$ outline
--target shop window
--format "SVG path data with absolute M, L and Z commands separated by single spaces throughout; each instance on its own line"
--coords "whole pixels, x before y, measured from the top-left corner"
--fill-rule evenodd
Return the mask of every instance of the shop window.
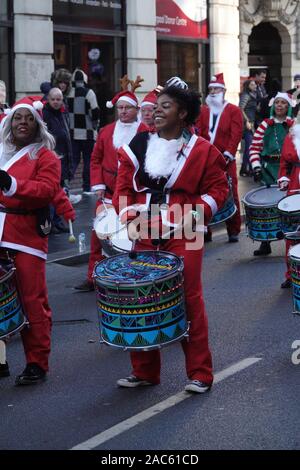
M 158 71 L 159 83 L 164 84 L 169 77 L 174 76 L 180 76 L 185 81 L 186 81 L 190 88 L 197 90 L 199 89 L 199 75 L 198 52 L 198 44 L 186 43 L 181 43 L 169 41 L 158 41 Z

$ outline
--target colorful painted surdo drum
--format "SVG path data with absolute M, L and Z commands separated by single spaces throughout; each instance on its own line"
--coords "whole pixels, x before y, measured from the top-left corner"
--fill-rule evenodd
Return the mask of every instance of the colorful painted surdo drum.
M 15 268 L 11 260 L 1 259 L 0 262 L 0 339 L 6 338 L 15 333 L 25 325 L 26 321 L 18 293 L 17 288 L 15 272 Z
M 278 209 L 281 219 L 281 228 L 284 233 L 297 231 L 300 226 L 300 194 L 294 194 L 284 197 L 278 204 Z
M 288 254 L 288 260 L 290 268 L 291 274 L 293 293 L 293 313 L 300 315 L 300 244 L 291 247 Z
M 142 251 L 136 253 L 134 259 L 127 254 L 117 255 L 103 260 L 96 264 L 93 274 L 97 299 L 97 305 L 100 328 L 100 336 L 103 342 L 115 347 L 127 350 L 149 350 L 159 348 L 179 340 L 187 336 L 188 326 L 186 318 L 183 280 L 183 263 L 181 259 L 172 253 L 161 251 Z
M 245 208 L 246 220 L 246 224 L 248 235 L 251 239 L 261 241 L 269 241 L 278 240 L 278 235 L 281 231 L 281 218 L 277 208 L 279 201 L 285 196 L 284 192 L 279 191 L 278 186 L 273 185 L 269 187 L 263 186 L 250 191 L 246 194 L 242 200 Z
M 213 217 L 209 223 L 209 226 L 224 222 L 225 221 L 232 217 L 236 212 L 237 208 L 235 204 L 233 196 L 231 180 L 229 179 L 228 178 L 229 190 L 229 194 L 225 203 L 223 207 L 218 211 L 216 213 Z

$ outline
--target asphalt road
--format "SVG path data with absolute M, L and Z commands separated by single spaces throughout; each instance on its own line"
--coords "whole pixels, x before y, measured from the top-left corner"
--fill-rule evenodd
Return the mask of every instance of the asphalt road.
M 94 293 L 78 294 L 71 287 L 85 278 L 86 264 L 69 266 L 53 263 L 47 265 L 49 294 L 54 317 L 51 368 L 47 382 L 35 387 L 14 388 L 14 377 L 25 367 L 20 337 L 14 336 L 8 346 L 8 357 L 12 375 L 8 378 L 0 380 L 1 414 L 0 449 L 70 449 L 76 447 L 115 450 L 149 450 L 260 449 L 300 449 L 300 409 L 299 405 L 300 385 L 300 366 L 292 363 L 292 343 L 300 338 L 300 317 L 292 314 L 291 290 L 280 290 L 284 272 L 284 243 L 276 242 L 271 256 L 262 259 L 251 256 L 255 245 L 242 233 L 239 244 L 228 244 L 226 235 L 219 231 L 214 237 L 214 241 L 206 246 L 203 273 L 204 293 L 210 328 L 210 341 L 216 374 L 234 366 L 225 375 L 217 374 L 218 380 L 209 394 L 188 397 L 181 393 L 186 382 L 183 353 L 178 343 L 163 349 L 162 381 L 159 386 L 128 390 L 115 387 L 116 380 L 130 373 L 128 353 L 99 344 L 99 340 Z M 244 366 L 235 366 L 250 357 L 253 365 Z

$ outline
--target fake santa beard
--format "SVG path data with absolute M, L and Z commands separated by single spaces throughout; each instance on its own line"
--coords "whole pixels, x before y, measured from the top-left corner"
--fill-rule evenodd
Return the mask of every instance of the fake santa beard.
M 129 144 L 135 135 L 136 135 L 139 124 L 137 121 L 136 121 L 132 123 L 122 123 L 119 119 L 116 123 L 115 129 L 113 135 L 113 144 L 116 149 L 120 148 L 121 146 L 125 144 Z
M 213 112 L 213 114 L 218 114 L 222 107 L 224 102 L 224 94 L 222 93 L 217 93 L 219 94 L 212 95 L 208 95 L 206 98 L 206 102 L 209 107 Z
M 173 171 L 178 163 L 178 156 L 183 144 L 183 138 L 168 140 L 161 138 L 156 134 L 150 136 L 148 144 L 145 161 L 145 170 L 151 178 L 168 177 Z

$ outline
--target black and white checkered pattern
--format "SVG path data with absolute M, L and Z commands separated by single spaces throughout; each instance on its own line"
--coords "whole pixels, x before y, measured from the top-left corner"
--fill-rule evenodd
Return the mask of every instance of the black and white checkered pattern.
M 97 129 L 97 122 L 99 118 L 99 109 L 96 96 L 94 91 L 82 85 L 78 86 L 76 82 L 76 86 L 72 88 L 68 97 L 68 104 L 70 123 L 70 128 L 71 138 L 74 140 L 96 140 L 97 134 L 96 127 Z

